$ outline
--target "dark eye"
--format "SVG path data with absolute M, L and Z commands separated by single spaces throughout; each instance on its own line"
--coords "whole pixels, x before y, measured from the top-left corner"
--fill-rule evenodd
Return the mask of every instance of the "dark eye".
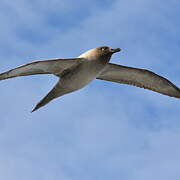
M 102 51 L 106 51 L 107 49 L 107 47 L 102 47 L 101 49 Z

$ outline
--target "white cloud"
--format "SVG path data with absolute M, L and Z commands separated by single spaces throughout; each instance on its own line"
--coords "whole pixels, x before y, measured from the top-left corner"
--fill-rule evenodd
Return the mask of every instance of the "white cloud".
M 67 180 L 82 179 L 150 179 L 173 179 L 179 179 L 179 160 L 178 151 L 180 147 L 179 142 L 179 100 L 143 90 L 118 84 L 99 81 L 93 82 L 86 88 L 58 99 L 36 113 L 30 114 L 29 112 L 33 105 L 52 87 L 56 80 L 50 76 L 36 76 L 19 78 L 0 82 L 1 95 L 0 142 L 0 164 L 1 170 L 0 179 L 17 179 L 63 179 Z M 85 50 L 99 45 L 106 44 L 123 48 L 122 53 L 114 56 L 112 60 L 117 63 L 140 67 L 148 68 L 168 77 L 179 85 L 179 56 L 178 45 L 179 39 L 178 34 L 179 22 L 178 15 L 179 11 L 177 6 L 179 2 L 174 0 L 169 3 L 154 0 L 118 1 L 105 5 L 94 1 L 53 1 L 45 3 L 47 1 L 23 1 L 17 0 L 13 2 L 1 1 L 0 23 L 0 46 L 2 50 L 0 54 L 0 72 L 27 62 L 31 59 L 77 56 Z M 56 25 L 49 23 L 54 17 L 56 23 L 59 17 L 61 21 Z M 81 9 L 89 7 L 87 14 Z M 71 17 L 72 21 L 66 22 L 66 17 Z

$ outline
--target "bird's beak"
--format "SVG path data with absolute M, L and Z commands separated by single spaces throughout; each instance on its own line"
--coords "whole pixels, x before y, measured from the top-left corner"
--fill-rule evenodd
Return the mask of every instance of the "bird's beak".
M 115 48 L 117 49 L 111 49 L 112 54 L 113 53 L 120 52 L 122 50 L 119 48 Z

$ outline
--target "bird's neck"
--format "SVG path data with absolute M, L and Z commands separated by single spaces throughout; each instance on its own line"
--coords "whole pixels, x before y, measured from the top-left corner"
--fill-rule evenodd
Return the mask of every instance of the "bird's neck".
M 112 55 L 110 54 L 106 55 L 101 56 L 100 61 L 104 63 L 105 64 L 107 64 L 110 60 Z

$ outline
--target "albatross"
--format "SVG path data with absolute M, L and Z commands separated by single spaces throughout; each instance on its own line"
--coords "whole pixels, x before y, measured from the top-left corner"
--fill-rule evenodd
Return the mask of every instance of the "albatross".
M 24 76 L 40 74 L 52 74 L 60 78 L 57 83 L 51 91 L 36 105 L 32 111 L 33 112 L 42 107 L 54 99 L 77 90 L 82 88 L 88 84 L 93 80 L 97 79 L 115 82 L 125 84 L 136 86 L 142 88 L 151 90 L 171 97 L 180 98 L 180 89 L 175 85 L 167 79 L 155 73 L 145 69 L 136 68 L 124 66 L 116 64 L 109 63 L 112 55 L 122 50 L 119 48 L 113 49 L 112 47 L 106 46 L 101 46 L 87 51 L 76 58 L 56 59 L 52 59 L 36 61 L 23 65 L 0 74 L 0 80 L 3 80 L 20 76 Z

